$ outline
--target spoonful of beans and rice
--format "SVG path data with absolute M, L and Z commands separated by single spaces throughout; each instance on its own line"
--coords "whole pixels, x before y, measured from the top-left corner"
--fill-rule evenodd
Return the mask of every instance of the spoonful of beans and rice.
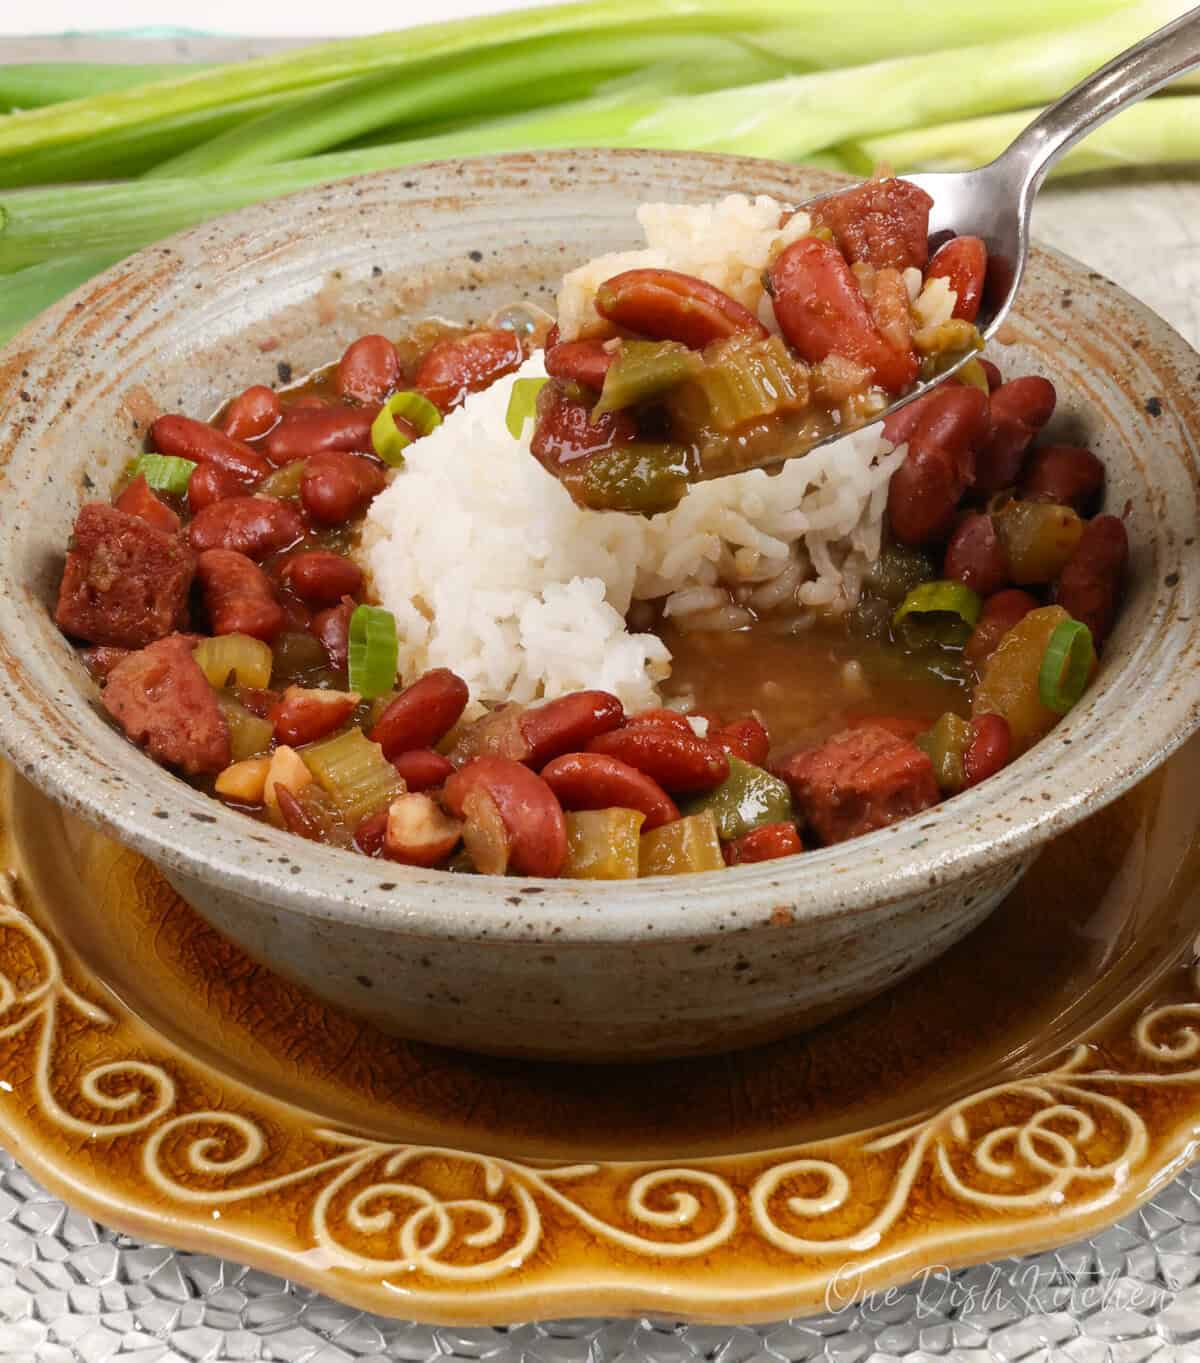
M 760 468 L 773 469 L 851 431 L 883 419 L 887 440 L 909 443 L 910 457 L 894 476 L 892 500 L 933 521 L 954 507 L 972 479 L 972 452 L 995 413 L 987 362 L 978 354 L 1004 322 L 1017 293 L 1028 257 L 1032 200 L 1057 157 L 1102 122 L 1200 63 L 1199 7 L 1154 33 L 1089 77 L 1033 121 L 999 159 L 975 171 L 874 179 L 784 212 L 762 279 L 762 303 L 756 310 L 702 277 L 651 265 L 621 270 L 582 289 L 583 305 L 561 311 L 544 353 L 548 382 L 522 381 L 514 395 L 510 424 L 535 415 L 531 451 L 583 507 L 653 515 L 677 504 L 690 484 Z M 1040 425 L 1037 393 L 1011 394 L 1013 421 Z

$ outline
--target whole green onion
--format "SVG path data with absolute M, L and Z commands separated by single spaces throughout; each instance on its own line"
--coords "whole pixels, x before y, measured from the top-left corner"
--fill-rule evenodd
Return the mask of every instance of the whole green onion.
M 395 685 L 398 663 L 398 641 L 395 618 L 388 610 L 364 604 L 357 606 L 350 618 L 348 640 L 349 689 L 369 700 L 391 689 Z
M 142 475 L 151 489 L 177 496 L 186 495 L 190 478 L 197 464 L 184 458 L 153 453 L 147 453 L 138 457 L 130 470 L 133 480 Z
M 1083 695 L 1097 660 L 1092 636 L 1088 627 L 1080 621 L 1069 619 L 1059 622 L 1049 638 L 1041 664 L 1038 679 L 1039 697 L 1046 708 L 1059 715 L 1067 713 Z
M 515 440 L 521 439 L 526 422 L 535 416 L 538 396 L 548 380 L 543 378 L 521 378 L 513 382 L 505 419 L 507 429 Z

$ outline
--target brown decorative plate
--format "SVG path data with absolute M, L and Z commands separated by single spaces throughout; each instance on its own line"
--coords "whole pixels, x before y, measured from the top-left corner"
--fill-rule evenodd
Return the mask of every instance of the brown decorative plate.
M 884 997 L 803 1037 L 737 1055 L 626 1068 L 540 1065 L 474 1057 L 398 1041 L 336 1012 L 249 959 L 195 916 L 147 863 L 68 817 L 5 769 L 0 786 L 5 881 L 0 896 L 0 1138 L 36 1176 L 101 1220 L 144 1236 L 253 1262 L 373 1311 L 445 1323 L 497 1323 L 520 1318 L 661 1311 L 679 1319 L 755 1320 L 835 1306 L 922 1269 L 1038 1249 L 1088 1233 L 1152 1194 L 1190 1158 L 1200 1131 L 1200 989 L 1192 943 L 1200 900 L 1200 740 L 1194 740 L 1144 785 L 1048 848 L 1020 888 L 967 941 Z

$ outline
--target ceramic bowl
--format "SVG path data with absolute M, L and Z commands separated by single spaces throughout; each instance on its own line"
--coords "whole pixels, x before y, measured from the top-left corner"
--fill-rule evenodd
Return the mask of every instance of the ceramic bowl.
M 958 940 L 987 914 L 1049 838 L 1109 801 L 1166 757 L 1200 721 L 1200 472 L 1197 355 L 1163 323 L 1100 277 L 1049 252 L 1038 252 L 997 358 L 1007 373 L 1042 372 L 1059 386 L 1058 432 L 1094 447 L 1109 468 L 1108 506 L 1127 511 L 1133 550 L 1132 588 L 1097 684 L 1045 741 L 985 785 L 893 829 L 791 860 L 696 877 L 619 885 L 461 877 L 415 871 L 316 846 L 249 821 L 183 784 L 136 751 L 99 715 L 96 692 L 50 618 L 65 546 L 79 504 L 107 491 L 159 409 L 205 414 L 250 382 L 282 383 L 336 357 L 351 337 L 436 313 L 470 322 L 519 297 L 550 303 L 564 268 L 637 241 L 634 207 L 643 200 L 704 200 L 741 190 L 800 201 L 837 183 L 831 176 L 766 162 L 693 155 L 588 150 L 447 163 L 338 183 L 233 215 L 141 251 L 50 310 L 0 354 L 0 742 L 21 771 L 58 800 L 148 856 L 209 921 L 257 957 L 336 1003 L 402 1035 L 501 1054 L 597 1060 L 717 1051 L 771 1038 L 833 1015 L 879 992 Z

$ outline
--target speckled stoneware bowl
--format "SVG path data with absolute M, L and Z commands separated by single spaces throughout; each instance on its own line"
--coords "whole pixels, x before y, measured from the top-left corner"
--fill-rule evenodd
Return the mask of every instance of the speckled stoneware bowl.
M 149 249 L 107 272 L 43 316 L 0 356 L 0 742 L 22 772 L 65 804 L 151 857 L 202 915 L 252 953 L 338 1004 L 409 1036 L 500 1053 L 585 1059 L 636 1058 L 718 1050 L 775 1037 L 864 1001 L 949 946 L 987 915 L 1046 840 L 1114 798 L 1174 749 L 1200 721 L 1200 453 L 1200 358 L 1162 322 L 1094 273 L 1039 251 L 997 358 L 1008 373 L 1042 372 L 1059 386 L 1058 432 L 1087 441 L 1107 462 L 1110 508 L 1126 511 L 1134 550 L 1131 592 L 1096 686 L 1046 741 L 983 786 L 896 828 L 800 858 L 704 876 L 616 885 L 460 877 L 417 871 L 314 846 L 226 810 L 139 755 L 99 714 L 95 690 L 50 618 L 65 545 L 79 504 L 107 491 L 160 408 L 206 414 L 247 383 L 281 383 L 335 357 L 352 337 L 434 314 L 471 321 L 518 297 L 549 303 L 564 268 L 638 241 L 633 209 L 641 200 L 705 200 L 734 191 L 764 192 L 795 202 L 832 187 L 833 177 L 765 162 L 694 155 L 590 151 L 448 163 L 341 183 L 233 215 Z

